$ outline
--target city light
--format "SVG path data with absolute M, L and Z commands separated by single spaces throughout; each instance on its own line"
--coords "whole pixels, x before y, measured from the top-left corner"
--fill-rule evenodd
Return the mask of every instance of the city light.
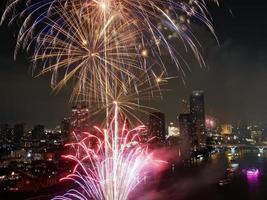
M 4 101 L 3 106 L 16 103 L 16 117 L 26 116 L 30 113 L 37 117 L 25 123 L 18 121 L 13 125 L 0 123 L 0 199 L 30 199 L 81 200 L 182 199 L 198 198 L 202 199 L 243 198 L 260 199 L 260 192 L 265 196 L 264 190 L 257 185 L 266 185 L 265 177 L 267 138 L 264 125 L 247 118 L 259 114 L 248 106 L 255 106 L 255 99 L 251 93 L 244 95 L 243 91 L 258 93 L 259 88 L 242 85 L 244 89 L 235 86 L 251 82 L 263 83 L 256 74 L 257 70 L 250 74 L 243 74 L 236 70 L 230 70 L 230 66 L 246 66 L 253 57 L 246 57 L 258 53 L 248 46 L 249 53 L 234 45 L 243 43 L 234 40 L 244 39 L 251 47 L 260 41 L 250 31 L 246 38 L 240 35 L 238 30 L 244 30 L 228 19 L 219 30 L 225 31 L 228 26 L 234 26 L 233 37 L 223 39 L 222 51 L 213 46 L 218 43 L 213 24 L 216 18 L 225 19 L 218 10 L 220 0 L 7 0 L 0 24 L 6 23 L 16 31 L 14 58 L 22 51 L 30 58 L 32 76 L 51 75 L 51 88 L 56 94 L 66 87 L 66 96 L 70 96 L 70 106 L 62 103 L 63 98 L 52 103 L 50 111 L 43 106 L 43 102 L 50 102 L 44 98 L 38 104 L 38 108 L 25 106 L 29 96 L 36 100 L 48 91 L 42 90 L 34 90 L 18 78 L 16 71 L 14 83 L 21 81 L 21 87 L 17 88 L 9 86 L 10 76 L 5 76 L 3 87 L 8 93 L 19 97 L 19 101 Z M 192 66 L 206 67 L 206 61 L 212 61 L 211 65 L 218 66 L 220 73 L 213 73 L 200 79 L 200 74 L 192 74 L 194 81 L 187 83 L 186 78 Z M 241 25 L 253 24 L 253 31 L 258 23 L 249 23 L 252 19 L 244 19 L 247 14 L 258 20 L 250 5 L 242 16 Z M 169 86 L 174 87 L 175 91 L 159 104 L 153 100 L 162 99 Z M 69 114 L 63 116 L 61 123 L 56 123 L 54 119 L 59 119 L 64 107 L 72 107 Z M 175 81 L 183 83 L 189 91 L 186 97 Z M 13 123 L 12 112 L 7 114 L 4 110 L 3 117 L 9 123 Z M 221 91 L 221 82 L 234 88 L 231 94 L 228 87 Z M 232 102 L 239 103 L 240 108 L 236 109 Z M 35 121 L 48 118 L 39 124 Z M 211 55 L 207 45 L 212 45 Z M 233 92 L 237 97 L 231 102 Z M 26 88 L 30 94 L 24 92 L 21 88 Z M 169 100 L 175 94 L 176 101 Z M 9 64 L 8 59 L 0 64 Z M 2 51 L 9 48 L 6 43 Z M 8 31 L 2 39 L 10 35 Z M 230 51 L 232 57 L 226 58 Z M 230 14 L 235 16 L 230 7 Z M 232 188 L 238 189 L 234 194 Z M 249 38 L 255 38 L 249 43 Z

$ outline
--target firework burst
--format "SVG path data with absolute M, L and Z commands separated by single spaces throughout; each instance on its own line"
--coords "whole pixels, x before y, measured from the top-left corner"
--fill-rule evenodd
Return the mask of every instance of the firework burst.
M 177 43 L 169 41 L 168 37 L 173 37 L 182 44 L 186 50 L 190 48 L 201 65 L 205 64 L 200 51 L 201 46 L 191 28 L 191 21 L 198 21 L 204 24 L 214 35 L 214 32 L 208 11 L 204 0 L 183 0 L 177 1 L 153 0 L 73 0 L 43 0 L 39 1 L 33 0 L 10 0 L 2 17 L 2 22 L 10 16 L 10 25 L 19 18 L 22 24 L 18 34 L 15 55 L 20 48 L 28 50 L 33 56 L 33 69 L 41 74 L 49 72 L 53 74 L 51 83 L 53 88 L 58 89 L 62 88 L 70 79 L 74 79 L 75 89 L 73 95 L 77 96 L 86 94 L 96 101 L 110 103 L 107 99 L 109 89 L 116 83 L 116 87 L 126 88 L 129 83 L 136 84 L 132 79 L 138 79 L 140 74 L 145 72 L 149 75 L 145 78 L 153 78 L 152 74 L 161 73 L 165 77 L 169 77 L 163 60 L 169 57 L 182 77 L 185 75 L 181 66 L 184 62 L 177 49 Z M 85 84 L 90 86 L 90 90 L 86 89 Z M 101 91 L 101 95 L 97 95 L 99 90 Z
M 160 94 L 160 86 L 168 81 L 168 74 L 164 59 L 169 59 L 181 75 L 185 75 L 182 68 L 183 60 L 180 55 L 176 44 L 169 42 L 168 37 L 173 37 L 182 44 L 185 50 L 191 50 L 201 65 L 205 64 L 200 51 L 201 46 L 190 27 L 193 20 L 203 23 L 214 35 L 214 32 L 208 11 L 204 0 L 86 0 L 9 0 L 1 22 L 10 17 L 9 25 L 16 21 L 21 21 L 21 26 L 18 32 L 15 57 L 19 49 L 25 49 L 32 55 L 33 69 L 39 75 L 50 72 L 53 74 L 51 84 L 54 89 L 58 90 L 72 79 L 74 83 L 72 99 L 79 99 L 84 100 L 97 112 L 104 108 L 106 112 L 106 122 L 103 130 L 96 127 L 98 135 L 87 133 L 85 138 L 69 145 L 78 151 L 74 154 L 64 157 L 77 163 L 72 173 L 65 178 L 78 184 L 79 188 L 68 191 L 65 195 L 53 198 L 59 200 L 79 199 L 126 200 L 142 178 L 147 166 L 152 163 L 158 164 L 162 161 L 155 161 L 145 145 L 141 143 L 140 134 L 145 131 L 145 127 L 139 126 L 132 130 L 128 130 L 125 123 L 120 122 L 120 116 L 131 114 L 134 109 L 139 106 L 140 98 L 147 99 L 155 96 L 155 89 Z
M 61 180 L 73 180 L 80 188 L 76 190 L 72 189 L 62 196 L 55 197 L 54 200 L 80 199 L 117 200 L 127 200 L 130 194 L 145 178 L 145 173 L 151 165 L 161 165 L 165 162 L 155 159 L 152 153 L 149 153 L 147 144 L 143 143 L 141 138 L 142 134 L 146 132 L 146 126 L 138 126 L 133 129 L 129 130 L 126 121 L 122 122 L 123 120 L 120 114 L 117 102 L 114 102 L 112 112 L 114 116 L 111 120 L 107 129 L 102 130 L 96 126 L 97 134 L 83 133 L 86 136 L 80 141 L 66 145 L 75 149 L 75 153 L 64 157 L 73 161 L 76 163 L 72 173 Z

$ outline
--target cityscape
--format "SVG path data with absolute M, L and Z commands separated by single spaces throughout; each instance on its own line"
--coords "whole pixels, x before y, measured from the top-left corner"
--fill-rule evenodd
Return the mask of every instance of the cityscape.
M 244 154 L 252 152 L 256 153 L 257 157 L 262 158 L 266 158 L 267 138 L 266 130 L 263 124 L 257 123 L 247 123 L 241 122 L 238 124 L 221 124 L 214 117 L 205 115 L 205 103 L 204 99 L 205 95 L 204 91 L 192 91 L 188 99 L 183 101 L 185 112 L 181 113 L 177 115 L 177 120 L 166 125 L 165 117 L 164 113 L 158 112 L 150 113 L 147 117 L 147 131 L 140 137 L 144 138 L 143 142 L 147 142 L 147 138 L 155 138 L 149 142 L 153 148 L 164 149 L 165 153 L 169 154 L 170 160 L 165 170 L 166 174 L 180 167 L 193 168 L 208 160 L 212 160 L 214 156 L 222 152 L 227 155 L 231 167 L 226 170 L 235 170 L 237 163 L 236 159 L 240 156 L 240 151 Z M 15 194 L 21 192 L 28 198 L 32 195 L 42 194 L 42 190 L 52 191 L 55 186 L 62 189 L 67 185 L 62 186 L 60 179 L 66 175 L 71 169 L 72 164 L 61 157 L 65 153 L 70 150 L 64 145 L 73 139 L 71 132 L 81 133 L 89 130 L 94 131 L 88 120 L 90 114 L 88 108 L 80 104 L 72 107 L 71 113 L 62 120 L 60 124 L 53 129 L 47 129 L 44 125 L 38 124 L 29 129 L 26 123 L 20 123 L 12 125 L 8 124 L 2 124 L 0 129 L 1 137 L 1 191 L 7 194 L 11 193 Z M 228 179 L 220 179 L 218 185 L 230 184 Z M 156 176 L 149 176 L 151 183 L 146 183 L 147 185 L 154 183 Z M 49 198 L 51 194 L 47 194 L 46 198 Z
M 0 5 L 0 200 L 193 200 L 197 199 L 214 200 L 239 199 L 246 200 L 267 200 L 267 90 L 266 83 L 267 45 L 265 36 L 267 32 L 265 11 L 267 4 L 259 0 L 175 0 L 5 0 Z

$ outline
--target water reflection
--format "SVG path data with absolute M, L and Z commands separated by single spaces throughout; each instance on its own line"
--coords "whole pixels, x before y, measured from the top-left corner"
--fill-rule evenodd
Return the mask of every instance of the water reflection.
M 249 184 L 250 185 L 258 185 L 259 183 L 259 175 L 255 175 L 247 174 L 247 176 L 246 174 L 247 180 Z
M 234 198 L 234 197 L 239 199 L 243 194 L 243 198 L 248 199 L 255 200 L 253 199 L 266 200 L 266 185 L 267 183 L 265 174 L 267 170 L 267 156 L 266 151 L 254 149 L 232 149 L 225 151 L 221 158 L 226 157 L 227 159 L 225 166 L 227 170 L 231 169 L 230 172 L 234 171 L 234 175 L 231 181 L 229 188 L 219 192 L 218 196 L 222 195 L 225 196 L 225 195 Z M 229 193 L 234 192 L 231 194 Z
M 178 199 L 176 196 L 181 200 L 205 199 L 206 200 L 238 199 L 247 200 L 267 200 L 267 148 L 262 153 L 256 148 L 252 149 L 240 148 L 230 148 L 226 150 L 221 149 L 214 152 L 208 160 L 199 160 L 196 162 L 188 164 L 181 169 L 176 166 L 172 165 L 171 170 L 171 177 L 164 179 L 165 183 L 163 189 L 161 188 L 158 192 L 159 195 L 163 193 L 166 195 L 160 196 L 159 200 L 168 199 Z
M 161 174 L 156 181 L 154 181 L 151 185 L 147 184 L 145 191 L 141 190 L 137 199 L 135 195 L 134 200 L 164 200 L 168 199 L 173 200 L 226 200 L 242 200 L 267 200 L 267 149 L 264 149 L 263 152 L 259 152 L 258 148 L 238 148 L 218 149 L 214 150 L 209 158 L 199 158 L 192 161 L 190 160 L 181 160 L 177 164 L 173 159 L 166 173 Z M 258 158 L 258 153 L 262 154 Z

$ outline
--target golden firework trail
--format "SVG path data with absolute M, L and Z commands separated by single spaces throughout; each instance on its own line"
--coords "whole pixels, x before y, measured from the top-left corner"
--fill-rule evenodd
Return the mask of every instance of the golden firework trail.
M 17 39 L 16 55 L 20 48 L 28 50 L 32 56 L 34 72 L 40 75 L 48 72 L 52 72 L 51 86 L 55 89 L 59 89 L 72 79 L 74 80 L 74 96 L 85 95 L 95 102 L 101 102 L 108 106 L 109 103 L 107 97 L 113 95 L 107 94 L 119 87 L 125 94 L 129 93 L 126 88 L 131 84 L 143 81 L 139 79 L 140 74 L 147 73 L 146 79 L 157 79 L 149 82 L 157 85 L 157 82 L 168 78 L 168 70 L 163 60 L 170 59 L 183 78 L 184 72 L 181 66 L 184 62 L 179 53 L 176 41 L 183 45 L 186 51 L 190 48 L 201 65 L 205 64 L 201 54 L 201 46 L 191 28 L 191 20 L 198 21 L 204 24 L 214 34 L 211 19 L 204 0 L 182 0 L 178 1 L 170 0 L 74 0 L 10 0 L 2 17 L 2 23 L 5 19 L 10 18 L 9 25 L 20 18 L 21 24 Z M 131 90 L 138 94 L 138 85 L 135 85 L 136 90 Z M 168 38 L 176 38 L 171 43 Z M 151 75 L 160 73 L 159 77 Z M 155 87 L 149 84 L 148 88 Z
M 127 129 L 125 124 L 119 123 L 119 114 L 128 116 L 132 114 L 136 107 L 144 108 L 140 104 L 140 99 L 149 99 L 160 94 L 162 84 L 169 82 L 168 69 L 165 65 L 164 59 L 174 65 L 183 78 L 184 74 L 182 66 L 184 62 L 179 53 L 177 44 L 181 44 L 186 51 L 191 50 L 201 65 L 206 64 L 201 54 L 201 45 L 195 36 L 191 25 L 192 21 L 202 22 L 214 35 L 211 19 L 204 0 L 9 0 L 5 11 L 2 16 L 1 24 L 5 19 L 10 18 L 9 24 L 19 21 L 21 25 L 18 32 L 15 56 L 21 48 L 28 51 L 31 55 L 33 64 L 33 71 L 39 75 L 52 72 L 51 86 L 57 91 L 73 79 L 74 84 L 72 99 L 78 99 L 85 100 L 96 114 L 101 109 L 106 110 L 106 122 L 105 129 L 96 128 L 102 137 L 87 133 L 87 137 L 69 145 L 80 151 L 73 155 L 65 156 L 77 163 L 72 173 L 65 178 L 73 181 L 80 186 L 78 190 L 70 190 L 65 195 L 53 198 L 57 200 L 77 199 L 81 200 L 90 199 L 123 200 L 128 199 L 130 194 L 139 183 L 136 178 L 143 178 L 142 174 L 153 159 L 147 148 L 143 146 L 138 138 L 144 127 L 138 127 L 131 131 Z M 97 145 L 92 148 L 90 143 L 95 140 Z M 169 38 L 176 38 L 170 43 Z M 217 4 L 216 0 L 211 0 Z

